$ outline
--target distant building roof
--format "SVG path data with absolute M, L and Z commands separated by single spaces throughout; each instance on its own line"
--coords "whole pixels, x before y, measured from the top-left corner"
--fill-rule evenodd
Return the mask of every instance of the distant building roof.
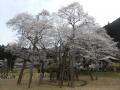
M 100 59 L 100 61 L 113 62 L 120 62 L 120 60 L 117 58 L 111 56 L 107 56 L 105 57 Z

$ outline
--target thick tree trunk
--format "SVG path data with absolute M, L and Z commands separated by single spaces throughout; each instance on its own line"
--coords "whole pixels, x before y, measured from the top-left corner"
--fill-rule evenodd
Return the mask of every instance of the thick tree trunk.
M 34 64 L 33 61 L 30 67 L 30 75 L 29 80 L 28 87 L 29 89 L 32 81 L 33 71 Z
M 60 69 L 61 67 L 60 74 L 60 89 L 63 85 L 63 66 L 61 64 Z
M 61 53 L 61 47 L 60 45 L 59 55 L 58 53 L 59 57 L 59 73 L 58 77 L 59 75 L 58 80 L 58 84 L 60 87 L 60 89 L 63 85 L 63 78 L 62 80 L 63 76 L 63 65 Z
M 69 69 L 67 74 L 68 86 L 70 86 L 70 69 Z
M 73 87 L 74 87 L 74 74 L 73 61 L 73 57 L 70 61 L 70 79 L 71 81 L 70 86 Z
M 76 70 L 74 71 L 76 80 L 79 81 L 79 72 L 80 71 Z
M 40 65 L 39 69 L 40 67 L 40 72 L 38 84 L 40 85 L 42 83 L 44 75 L 44 70 L 43 66 L 44 68 L 44 63 L 42 62 L 41 61 Z
M 56 79 L 57 80 L 59 80 L 60 74 L 60 68 L 58 68 Z
M 88 75 L 89 73 L 91 80 L 94 80 L 93 76 L 91 72 L 87 66 Z
M 39 80 L 38 84 L 40 85 L 42 83 L 44 75 L 44 73 L 40 72 Z
M 95 76 L 95 80 L 98 80 L 98 76 L 96 74 Z
M 95 79 L 96 80 L 98 80 L 97 71 L 97 70 L 94 71 Z
M 21 82 L 23 74 L 26 64 L 26 60 L 24 60 L 22 68 L 20 72 L 19 77 L 17 83 L 17 84 L 21 84 Z

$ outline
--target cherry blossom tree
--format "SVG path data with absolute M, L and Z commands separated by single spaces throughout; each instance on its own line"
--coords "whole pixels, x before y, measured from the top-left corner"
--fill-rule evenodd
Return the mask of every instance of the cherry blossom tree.
M 48 39 L 46 39 L 47 35 L 47 33 L 52 27 L 52 23 L 51 25 L 50 18 L 51 20 L 49 12 L 45 10 L 44 10 L 35 17 L 31 15 L 26 13 L 22 13 L 18 15 L 12 19 L 10 19 L 7 23 L 7 24 L 10 28 L 11 26 L 13 30 L 17 31 L 18 35 L 19 33 L 20 39 L 21 40 L 22 40 L 21 46 L 22 45 L 26 45 L 28 47 L 30 46 L 32 49 L 33 55 L 34 57 L 34 55 L 37 50 L 38 54 L 40 49 L 42 49 L 40 48 L 45 49 L 45 45 L 46 45 L 45 41 Z M 32 80 L 33 70 L 35 58 L 33 57 L 33 59 L 31 60 L 30 75 L 29 84 L 28 86 L 29 88 Z
M 32 54 L 32 58 L 29 60 L 31 61 L 30 72 L 29 84 L 28 86 L 29 88 L 32 81 L 33 70 L 35 59 L 36 61 L 35 53 L 40 54 L 41 51 L 47 53 L 47 49 L 52 50 L 53 50 L 56 62 L 57 60 L 58 62 L 60 73 L 59 77 L 60 85 L 61 87 L 63 85 L 63 81 L 64 73 L 66 66 L 68 63 L 67 71 L 70 71 L 66 74 L 68 74 L 69 83 L 72 88 L 74 85 L 74 73 L 75 69 L 74 69 L 76 62 L 77 64 L 76 57 L 76 52 L 79 52 L 79 57 L 81 58 L 88 57 L 88 59 L 92 60 L 92 61 L 97 63 L 99 59 L 105 57 L 103 56 L 110 55 L 115 56 L 118 51 L 116 47 L 116 43 L 111 40 L 113 39 L 109 37 L 103 28 L 102 28 L 95 22 L 94 18 L 90 16 L 86 13 L 84 12 L 82 7 L 79 3 L 75 2 L 71 4 L 58 10 L 58 12 L 51 15 L 48 11 L 44 10 L 37 15 L 35 16 L 25 13 L 18 14 L 18 15 L 8 21 L 7 24 L 10 28 L 11 26 L 14 31 L 17 31 L 19 38 L 19 45 L 22 47 L 26 47 L 26 48 L 30 47 L 30 53 L 29 51 L 30 57 Z M 43 73 L 41 73 L 39 81 L 43 78 Z M 19 83 L 21 82 L 20 78 L 19 80 L 18 79 Z M 23 66 L 25 66 L 25 63 L 23 63 Z M 89 66 L 92 63 L 88 63 Z M 38 58 L 41 59 L 41 58 L 42 57 Z M 20 72 L 23 73 L 23 72 L 24 71 Z
M 106 55 L 111 55 L 118 51 L 118 49 L 116 47 L 116 43 L 112 41 L 112 40 L 107 34 L 104 29 L 100 27 L 96 22 L 95 24 L 94 18 L 90 16 L 86 13 L 84 12 L 82 7 L 79 3 L 75 2 L 65 7 L 61 8 L 58 12 L 58 14 L 66 23 L 68 29 L 70 33 L 67 37 L 68 38 L 67 42 L 70 49 L 71 54 L 72 58 L 70 61 L 71 61 L 71 79 L 71 86 L 73 86 L 73 69 L 75 58 L 74 59 L 75 55 L 76 54 L 72 54 L 75 52 L 75 48 L 78 48 L 83 55 L 81 56 L 85 56 L 85 55 L 89 57 L 89 59 L 92 58 L 92 60 L 96 61 L 97 60 L 101 57 L 104 57 Z

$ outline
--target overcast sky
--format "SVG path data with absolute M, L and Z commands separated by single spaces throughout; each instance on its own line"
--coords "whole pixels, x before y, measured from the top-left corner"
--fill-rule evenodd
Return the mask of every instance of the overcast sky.
M 0 44 L 4 44 L 6 45 L 8 43 L 13 42 L 15 41 L 17 36 L 16 36 L 15 32 L 11 32 L 13 31 L 8 28 L 7 29 L 6 23 L 8 20 L 12 18 L 16 15 L 23 12 L 31 13 L 31 14 L 35 15 L 41 11 L 42 9 L 46 9 L 50 11 L 50 12 L 54 12 L 56 11 L 63 6 L 65 6 L 73 2 L 79 2 L 83 7 L 85 12 L 89 12 L 87 13 L 92 16 L 96 19 L 96 22 L 100 24 L 102 26 L 106 25 L 109 22 L 111 22 L 120 17 L 120 0 L 0 0 Z

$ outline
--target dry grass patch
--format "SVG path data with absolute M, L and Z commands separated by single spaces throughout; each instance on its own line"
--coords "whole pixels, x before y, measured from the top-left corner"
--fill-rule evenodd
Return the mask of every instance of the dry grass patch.
M 28 89 L 27 86 L 28 81 L 24 79 L 25 80 L 23 80 L 21 85 L 16 85 L 16 80 L 0 80 L 0 90 L 116 90 L 120 90 L 120 79 L 119 77 L 115 78 L 109 75 L 108 78 L 106 75 L 105 77 L 102 75 L 100 75 L 98 80 L 91 81 L 89 77 L 87 76 L 80 76 L 81 81 L 82 80 L 85 80 L 89 83 L 85 86 L 80 86 L 80 81 L 76 81 L 75 83 L 75 87 L 73 88 L 67 87 L 67 83 L 64 83 L 64 85 L 61 89 L 58 85 L 56 81 L 56 83 L 52 83 L 47 80 L 44 80 L 43 84 L 42 84 L 39 86 L 36 79 L 34 79 L 31 85 L 31 87 L 32 88 Z

